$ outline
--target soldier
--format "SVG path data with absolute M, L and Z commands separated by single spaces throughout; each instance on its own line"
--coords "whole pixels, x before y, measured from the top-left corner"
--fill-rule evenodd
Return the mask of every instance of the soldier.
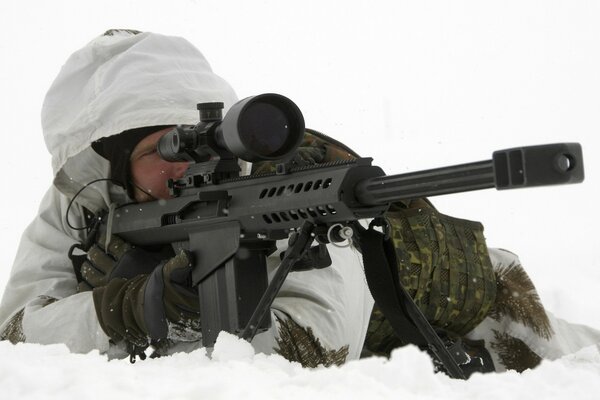
M 227 109 L 238 99 L 230 86 L 213 72 L 204 57 L 184 39 L 128 30 L 110 30 L 71 56 L 46 95 L 42 116 L 45 141 L 53 157 L 54 182 L 43 200 L 39 214 L 25 232 L 0 307 L 0 336 L 13 342 L 64 343 L 75 353 L 97 349 L 111 357 L 142 356 L 151 341 L 158 355 L 201 347 L 199 299 L 189 280 L 193 262 L 185 252 L 175 254 L 169 249 L 143 249 L 134 247 L 115 236 L 101 237 L 83 258 L 75 258 L 74 269 L 67 253 L 73 244 L 86 240 L 89 217 L 100 210 L 114 210 L 114 204 L 167 199 L 166 180 L 182 177 L 188 163 L 169 163 L 157 156 L 155 143 L 176 124 L 193 124 L 197 121 L 196 102 L 223 100 Z M 570 325 L 547 313 L 514 253 L 487 248 L 480 223 L 443 216 L 425 198 L 407 202 L 394 204 L 386 216 L 391 225 L 400 281 L 436 329 L 449 340 L 461 339 L 472 356 L 488 361 L 488 370 L 525 369 L 537 365 L 542 358 L 554 358 L 600 341 L 600 333 L 589 328 Z M 342 249 L 328 245 L 333 264 L 328 268 L 290 274 L 271 309 L 272 329 L 256 336 L 252 343 L 257 351 L 279 353 L 306 366 L 331 365 L 371 354 L 388 355 L 393 348 L 403 345 L 373 302 L 365 282 L 360 255 L 356 248 Z M 358 156 L 342 144 L 308 129 L 298 155 L 306 163 L 319 163 Z M 268 163 L 243 164 L 241 169 L 255 174 L 274 167 Z M 287 244 L 282 241 L 267 263 L 273 270 Z
M 117 204 L 166 198 L 166 179 L 180 177 L 187 163 L 166 163 L 156 155 L 155 142 L 175 124 L 196 124 L 198 116 L 195 106 L 198 102 L 223 101 L 227 109 L 238 100 L 228 83 L 214 73 L 201 53 L 184 39 L 128 30 L 111 30 L 94 40 L 69 58 L 49 90 L 43 105 L 42 122 L 46 143 L 53 157 L 54 182 L 43 199 L 38 215 L 24 233 L 0 309 L 0 334 L 4 339 L 46 344 L 65 343 L 71 351 L 85 353 L 95 349 L 115 357 L 142 353 L 152 334 L 161 336 L 159 354 L 200 347 L 198 296 L 189 286 L 190 261 L 186 253 L 174 254 L 153 253 L 133 248 L 116 237 L 100 239 L 89 251 L 87 260 L 74 269 L 67 254 L 71 246 L 86 239 L 87 216 Z M 372 301 L 365 283 L 358 252 L 330 248 L 333 267 L 290 275 L 272 308 L 272 329 L 256 336 L 253 343 L 258 352 L 272 353 L 277 348 L 307 365 L 340 363 L 345 360 L 359 357 L 366 332 Z M 268 261 L 268 268 L 274 269 L 287 242 L 282 242 Z

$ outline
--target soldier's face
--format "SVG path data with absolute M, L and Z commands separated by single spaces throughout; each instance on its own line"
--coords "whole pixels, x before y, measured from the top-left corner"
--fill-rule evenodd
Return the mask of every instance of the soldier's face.
M 134 188 L 135 200 L 139 202 L 170 198 L 169 192 L 167 186 L 168 179 L 178 179 L 182 177 L 189 164 L 188 162 L 169 162 L 162 159 L 156 150 L 156 146 L 160 138 L 170 131 L 173 128 L 165 128 L 146 137 L 136 145 L 132 153 L 130 159 L 130 167 Z

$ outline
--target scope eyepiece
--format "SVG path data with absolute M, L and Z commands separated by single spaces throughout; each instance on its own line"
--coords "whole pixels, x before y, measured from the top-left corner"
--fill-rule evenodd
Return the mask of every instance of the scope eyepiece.
M 193 127 L 189 125 L 181 125 L 174 128 L 166 134 L 158 141 L 157 150 L 161 158 L 167 161 L 174 162 L 189 161 L 193 161 L 193 157 L 190 157 L 189 152 L 194 150 L 197 144 L 197 139 Z

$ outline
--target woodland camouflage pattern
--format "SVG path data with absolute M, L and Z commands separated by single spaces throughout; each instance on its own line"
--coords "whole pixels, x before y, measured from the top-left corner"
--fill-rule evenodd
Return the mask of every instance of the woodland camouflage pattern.
M 294 159 L 293 162 L 299 165 L 308 165 L 325 163 L 335 161 L 349 160 L 358 158 L 358 155 L 348 148 L 344 149 L 340 146 L 339 146 L 317 135 L 323 135 L 315 131 L 307 129 L 302 142 Z M 257 162 L 252 164 L 252 174 L 257 174 L 274 173 L 276 170 L 276 164 L 269 161 Z
M 22 322 L 24 314 L 24 309 L 21 309 L 12 317 L 4 330 L 0 336 L 0 340 L 7 340 L 14 344 L 25 342 L 26 339 L 24 333 L 23 334 Z
M 494 303 L 496 295 L 496 281 L 483 234 L 483 226 L 479 223 L 450 217 L 439 213 L 426 201 L 418 200 L 410 203 L 407 208 L 397 204 L 392 206 L 386 215 L 391 227 L 391 234 L 397 257 L 400 282 L 407 290 L 417 305 L 433 326 L 461 336 L 470 331 L 484 319 Z
M 7 340 L 14 344 L 26 342 L 26 338 L 23 332 L 23 325 L 22 325 L 24 314 L 24 308 L 19 311 L 12 317 L 2 333 L 0 335 L 0 341 Z M 57 301 L 58 299 L 47 296 L 39 296 L 39 299 L 42 300 L 42 308 Z
M 278 347 L 275 351 L 288 360 L 298 362 L 304 367 L 313 368 L 320 366 L 328 367 L 334 365 L 340 366 L 345 362 L 349 352 L 349 346 L 344 346 L 336 350 L 327 350 L 314 335 L 311 328 L 304 328 L 299 325 L 291 318 L 283 320 L 278 318 L 279 326 L 278 332 L 280 337 L 276 339 Z
M 490 313 L 491 317 L 499 322 L 505 315 L 513 320 L 522 323 L 525 327 L 529 327 L 539 336 L 545 339 L 550 339 L 554 333 L 544 307 L 541 301 L 533 283 L 521 265 L 517 263 L 499 266 L 495 271 L 497 279 L 497 300 L 493 308 Z
M 515 370 L 518 372 L 522 372 L 528 369 L 532 369 L 540 364 L 543 359 L 535 353 L 521 340 L 504 333 L 494 330 L 495 341 L 492 341 L 491 346 L 497 353 L 503 365 L 508 369 Z

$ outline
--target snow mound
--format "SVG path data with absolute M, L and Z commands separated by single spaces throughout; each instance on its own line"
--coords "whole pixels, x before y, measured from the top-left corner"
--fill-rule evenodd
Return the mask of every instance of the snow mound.
M 575 354 L 553 362 L 546 361 L 538 368 L 521 374 L 510 372 L 500 374 L 474 375 L 468 382 L 453 380 L 442 374 L 435 374 L 430 359 L 415 347 L 407 347 L 394 351 L 390 360 L 375 358 L 352 361 L 340 367 L 306 369 L 277 355 L 256 354 L 248 343 L 232 335 L 223 333 L 219 337 L 210 358 L 204 348 L 191 353 L 141 361 L 133 365 L 126 360 L 109 360 L 95 352 L 84 355 L 70 353 L 64 345 L 45 346 L 32 344 L 11 345 L 7 342 L 0 342 L 0 385 L 4 399 L 55 399 L 96 397 L 107 395 L 115 399 L 180 399 L 197 398 L 226 399 L 243 397 L 250 399 L 401 399 L 469 399 L 473 398 L 500 399 L 512 398 L 529 399 L 596 399 L 600 390 L 600 349 L 596 347 L 586 348 Z

